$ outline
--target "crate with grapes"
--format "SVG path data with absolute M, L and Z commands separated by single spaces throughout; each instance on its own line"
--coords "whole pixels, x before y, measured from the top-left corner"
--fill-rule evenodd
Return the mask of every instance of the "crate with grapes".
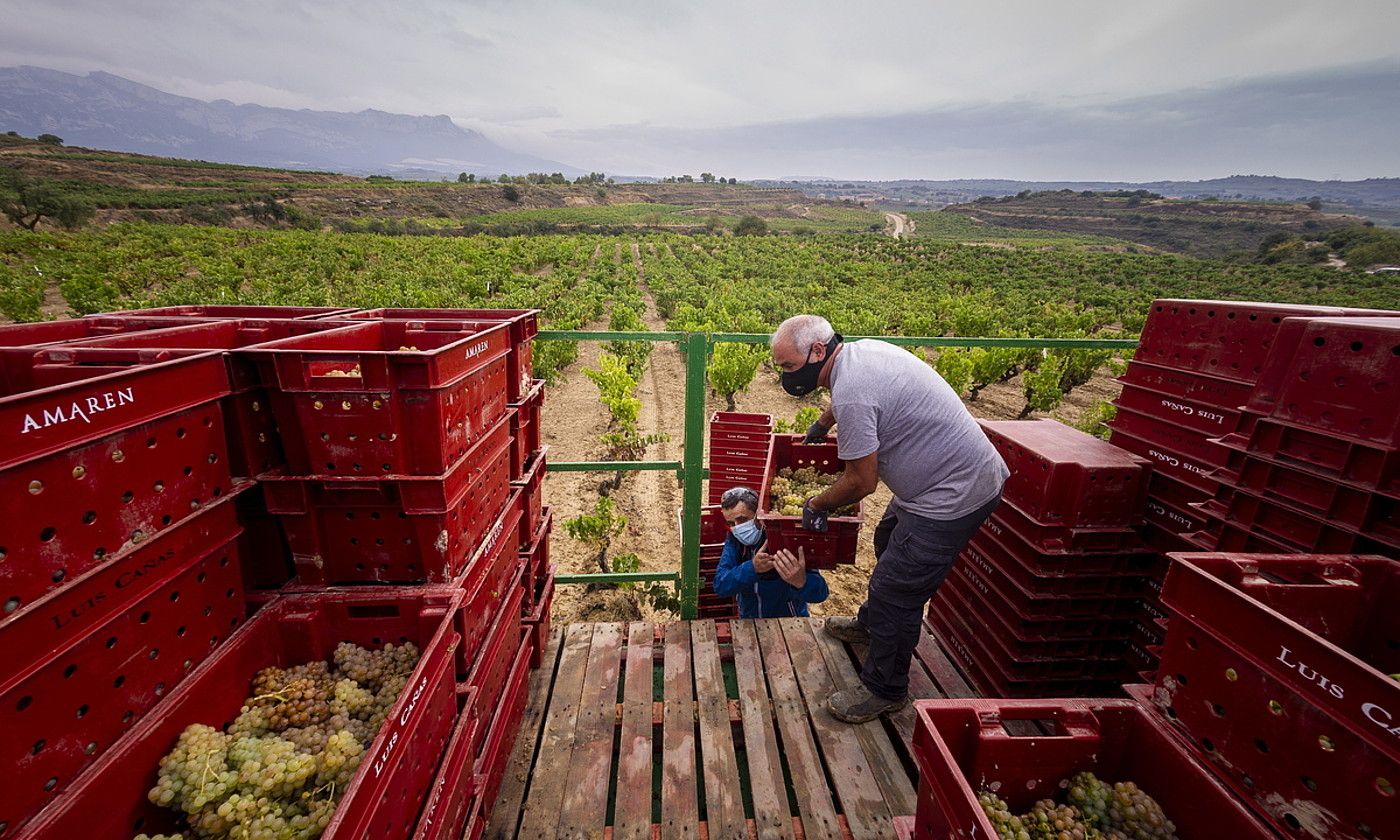
M 806 500 L 821 493 L 838 479 L 845 466 L 837 455 L 835 442 L 803 443 L 801 435 L 773 435 L 767 456 L 758 515 L 766 534 L 765 550 L 771 552 L 785 549 L 797 553 L 801 548 L 808 568 L 830 568 L 843 564 L 854 564 L 859 530 L 863 521 L 862 504 L 858 502 L 830 513 L 827 532 L 808 530 L 802 526 L 802 507 Z

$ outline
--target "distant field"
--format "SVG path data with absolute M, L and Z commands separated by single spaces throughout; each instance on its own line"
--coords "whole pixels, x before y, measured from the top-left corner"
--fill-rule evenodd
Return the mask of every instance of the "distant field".
M 750 207 L 687 205 L 656 203 L 621 204 L 512 210 L 469 216 L 458 220 L 442 218 L 421 220 L 430 226 L 445 227 L 466 223 L 488 226 L 518 224 L 554 225 L 579 228 L 624 226 L 668 228 L 732 228 L 743 215 L 751 214 L 763 217 L 770 229 L 793 233 L 856 233 L 883 229 L 884 214 L 864 209 L 815 204 L 778 205 L 756 202 Z
M 967 243 L 1012 243 L 1023 246 L 1050 245 L 1080 245 L 1127 246 L 1132 243 L 1111 237 L 1060 231 L 1006 227 L 978 223 L 965 214 L 948 211 L 924 211 L 907 213 L 915 225 L 913 237 L 938 242 Z

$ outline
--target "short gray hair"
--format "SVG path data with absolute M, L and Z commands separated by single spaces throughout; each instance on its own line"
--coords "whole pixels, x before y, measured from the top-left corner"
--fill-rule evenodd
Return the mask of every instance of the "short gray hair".
M 776 348 L 779 342 L 785 338 L 789 338 L 798 351 L 806 353 L 816 343 L 826 344 L 834 338 L 835 330 L 829 322 L 821 316 L 809 314 L 801 314 L 789 318 L 782 323 L 773 334 L 770 340 L 770 347 Z
M 755 491 L 745 486 L 736 486 L 725 491 L 722 495 L 720 501 L 721 508 L 729 511 L 741 503 L 748 505 L 751 510 L 757 513 L 759 505 L 759 497 Z

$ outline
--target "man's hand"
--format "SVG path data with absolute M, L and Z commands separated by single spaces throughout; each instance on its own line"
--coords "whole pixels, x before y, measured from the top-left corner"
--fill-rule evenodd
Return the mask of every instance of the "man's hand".
M 775 568 L 774 558 L 773 555 L 763 552 L 757 552 L 752 560 L 755 571 L 760 574 L 769 572 Z
M 800 546 L 796 555 L 785 549 L 779 550 L 774 558 L 774 566 L 783 580 L 795 588 L 802 588 L 806 581 L 805 554 Z
M 824 534 L 828 529 L 829 511 L 814 509 L 811 498 L 804 503 L 802 515 L 802 528 Z
M 826 425 L 819 420 L 811 424 L 806 432 L 803 442 L 807 444 L 820 443 L 825 441 L 830 430 L 830 426 Z

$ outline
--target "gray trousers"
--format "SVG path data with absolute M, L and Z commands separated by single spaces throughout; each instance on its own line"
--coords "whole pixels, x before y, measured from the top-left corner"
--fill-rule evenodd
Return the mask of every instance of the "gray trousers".
M 880 697 L 894 701 L 907 696 L 910 661 L 922 631 L 922 618 L 927 605 L 952 568 L 960 552 L 1001 501 L 1000 494 L 979 509 L 956 520 L 934 520 L 888 507 L 875 531 L 874 540 L 877 563 L 869 582 L 867 600 L 860 608 L 856 618 L 870 633 L 870 647 L 860 675 L 864 687 Z

